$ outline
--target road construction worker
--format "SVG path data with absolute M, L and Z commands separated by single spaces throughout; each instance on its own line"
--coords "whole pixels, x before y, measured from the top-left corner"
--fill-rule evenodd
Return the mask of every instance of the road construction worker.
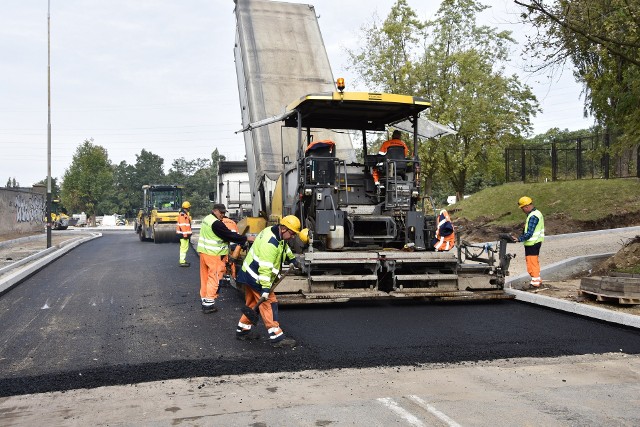
M 525 250 L 525 258 L 527 271 L 531 277 L 530 286 L 534 288 L 539 288 L 542 283 L 539 260 L 539 255 L 541 246 L 544 240 L 544 219 L 542 213 L 534 207 L 532 199 L 527 196 L 523 196 L 518 201 L 518 206 L 527 216 L 524 228 L 524 232 L 518 237 L 512 234 L 511 236 L 514 242 L 523 242 Z
M 404 150 L 404 156 L 408 158 L 409 152 L 407 145 L 401 140 L 401 132 L 398 130 L 394 130 L 392 134 L 392 139 L 385 141 L 380 148 L 378 154 L 382 156 L 386 156 L 389 147 L 402 147 Z M 382 187 L 379 181 L 380 177 L 380 169 L 384 169 L 384 163 L 378 163 L 372 170 L 372 174 L 375 186 Z
M 437 219 L 436 235 L 432 246 L 438 251 L 448 251 L 454 247 L 455 243 L 455 235 L 454 228 L 447 210 L 443 209 L 439 212 Z
M 211 213 L 204 218 L 202 222 L 196 251 L 200 254 L 200 286 L 201 306 L 203 313 L 211 313 L 216 312 L 215 301 L 218 297 L 219 282 L 226 272 L 226 265 L 225 260 L 229 252 L 228 241 L 243 245 L 254 240 L 254 236 L 244 236 L 230 230 L 222 220 L 226 211 L 225 204 L 214 204 Z
M 236 267 L 235 262 L 239 256 L 241 249 L 241 245 L 235 244 L 237 243 L 230 242 L 229 247 L 229 253 L 225 259 L 225 263 L 227 267 L 226 273 L 235 279 L 236 277 Z M 233 232 L 238 233 L 238 228 L 236 222 L 230 218 L 225 215 L 222 220 L 229 230 Z
M 278 321 L 278 302 L 272 286 L 280 273 L 283 263 L 297 265 L 297 260 L 286 242 L 298 235 L 302 234 L 302 238 L 308 237 L 308 232 L 301 233 L 301 222 L 295 215 L 289 215 L 281 218 L 278 225 L 266 228 L 259 233 L 246 256 L 241 269 L 238 273 L 237 282 L 244 284 L 245 294 L 245 302 L 248 307 L 255 307 L 259 300 L 265 301 L 259 307 L 260 314 L 268 331 L 271 344 L 275 347 L 293 347 L 297 344 L 294 339 L 286 337 Z M 244 340 L 259 339 L 260 335 L 252 329 L 251 320 L 243 314 L 239 321 L 236 332 L 237 339 Z
M 189 247 L 190 238 L 192 233 L 191 224 L 190 208 L 191 206 L 190 202 L 186 201 L 182 203 L 176 227 L 176 232 L 178 235 L 180 240 L 179 261 L 179 265 L 182 267 L 189 267 L 190 263 L 186 261 L 186 257 Z

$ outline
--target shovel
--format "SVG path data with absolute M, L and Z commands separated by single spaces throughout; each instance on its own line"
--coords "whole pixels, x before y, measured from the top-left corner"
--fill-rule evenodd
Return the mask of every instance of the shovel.
M 252 324 L 256 325 L 259 321 L 260 317 L 259 312 L 259 307 L 266 299 L 261 297 L 258 301 L 256 305 L 252 308 L 248 306 L 244 306 L 241 310 L 244 315 L 249 319 Z M 277 286 L 286 276 L 290 274 L 291 270 L 286 270 L 283 274 L 278 276 L 278 277 L 271 287 L 271 292 L 273 292 Z

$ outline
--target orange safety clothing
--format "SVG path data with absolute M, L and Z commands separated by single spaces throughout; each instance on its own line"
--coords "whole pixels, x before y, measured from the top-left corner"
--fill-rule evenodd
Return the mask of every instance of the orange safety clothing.
M 324 148 L 328 148 L 328 151 L 330 155 L 334 153 L 335 147 L 335 142 L 331 140 L 321 140 L 317 141 L 314 141 L 309 144 L 306 149 L 305 152 L 307 154 L 311 151 L 312 151 Z
M 259 306 L 259 311 L 269 334 L 270 342 L 274 343 L 284 339 L 284 333 L 280 327 L 278 320 L 278 302 L 275 293 L 271 291 L 267 299 Z M 245 304 L 249 307 L 255 307 L 262 295 L 250 286 L 244 286 L 245 292 Z M 251 321 L 243 314 L 239 321 L 236 332 L 239 333 L 248 333 L 252 327 Z
M 455 243 L 455 231 L 448 212 L 444 209 L 442 209 L 439 214 L 437 220 L 436 236 L 433 243 L 434 248 L 438 251 L 448 251 L 454 247 Z
M 176 234 L 182 234 L 181 238 L 188 239 L 192 233 L 191 222 L 191 217 L 187 209 L 181 209 L 176 226 Z
M 233 258 L 237 259 L 241 250 L 241 246 L 235 243 L 229 243 L 229 254 L 225 258 L 225 264 L 228 265 L 231 271 L 231 275 L 235 280 L 236 276 L 236 267 L 235 262 L 231 262 L 229 258 Z M 236 222 L 231 219 L 227 217 L 223 217 L 222 221 L 227 227 L 232 232 L 238 233 L 238 228 Z
M 384 142 L 380 148 L 378 154 L 381 155 L 386 155 L 389 147 L 396 147 L 396 146 L 404 148 L 404 153 L 405 157 L 408 157 L 409 153 L 408 147 L 402 140 L 398 139 L 391 139 Z M 372 173 L 373 179 L 375 184 L 378 184 L 380 179 L 380 171 L 378 167 L 372 168 Z
M 200 251 L 200 284 L 201 282 L 200 293 L 203 306 L 208 306 L 213 305 L 218 296 L 219 282 L 223 277 L 226 272 L 226 264 L 224 260 L 225 256 L 215 255 L 211 255 Z
M 176 226 L 176 232 L 180 238 L 179 261 L 180 266 L 189 266 L 189 263 L 187 263 L 186 259 L 189 247 L 189 241 L 192 233 L 191 222 L 191 217 L 188 208 L 182 208 L 179 214 L 178 220 Z

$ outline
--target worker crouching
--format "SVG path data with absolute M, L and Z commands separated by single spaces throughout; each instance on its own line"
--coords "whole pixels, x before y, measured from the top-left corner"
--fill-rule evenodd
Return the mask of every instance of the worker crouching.
M 293 347 L 297 344 L 294 339 L 286 337 L 278 322 L 278 302 L 272 287 L 279 275 L 282 265 L 291 263 L 297 267 L 298 263 L 287 242 L 298 235 L 306 239 L 307 233 L 301 233 L 301 224 L 299 219 L 292 215 L 282 217 L 278 225 L 264 229 L 257 236 L 247 254 L 237 277 L 237 282 L 244 285 L 245 295 L 245 302 L 248 307 L 255 307 L 260 300 L 264 301 L 259 306 L 260 315 L 268 331 L 271 344 L 275 347 Z M 252 329 L 251 320 L 244 313 L 239 320 L 236 332 L 237 339 L 244 340 L 260 339 L 260 335 Z
M 437 218 L 437 222 L 436 235 L 433 241 L 433 247 L 438 251 L 448 251 L 454 247 L 455 243 L 455 235 L 454 228 L 447 210 L 442 209 Z

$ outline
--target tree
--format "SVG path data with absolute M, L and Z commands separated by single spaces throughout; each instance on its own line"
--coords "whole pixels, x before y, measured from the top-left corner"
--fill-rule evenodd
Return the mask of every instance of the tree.
M 539 69 L 552 68 L 570 61 L 575 65 L 574 77 L 585 86 L 585 112 L 591 112 L 600 124 L 612 131 L 620 131 L 624 134 L 619 140 L 621 145 L 630 146 L 636 144 L 640 135 L 640 63 L 640 2 L 624 0 L 558 0 L 552 1 L 532 0 L 514 2 L 523 8 L 522 19 L 538 28 L 538 35 L 530 38 L 527 45 L 527 52 L 540 60 Z
M 119 207 L 118 211 L 124 213 L 126 217 L 130 218 L 136 215 L 138 209 L 141 205 L 142 201 L 141 185 L 137 180 L 137 172 L 135 166 L 127 164 L 126 160 L 122 162 L 114 167 L 114 190 L 115 188 L 114 200 L 115 204 Z
M 94 224 L 96 214 L 105 214 L 104 209 L 112 206 L 100 205 L 111 195 L 113 184 L 113 170 L 106 149 L 100 146 L 93 144 L 93 140 L 86 140 L 77 149 L 70 166 L 64 173 L 61 191 L 61 200 L 67 209 L 78 212 L 84 211 Z
M 508 45 L 515 43 L 508 32 L 498 32 L 493 28 L 476 25 L 476 14 L 487 8 L 474 0 L 444 0 L 433 21 L 420 24 L 405 0 L 397 0 L 383 25 L 364 28 L 365 42 L 359 53 L 351 53 L 351 63 L 361 78 L 375 88 L 392 92 L 403 92 L 423 97 L 433 102 L 430 114 L 433 119 L 454 129 L 458 134 L 422 142 L 419 151 L 425 185 L 428 191 L 432 186 L 430 180 L 446 179 L 460 199 L 467 190 L 467 181 L 470 176 L 475 176 L 474 186 L 502 180 L 494 166 L 502 163 L 502 148 L 526 136 L 532 131 L 531 118 L 538 112 L 538 104 L 529 87 L 520 83 L 516 76 L 505 76 L 504 70 L 508 57 Z M 387 69 L 395 64 L 401 64 L 397 72 Z M 422 49 L 418 51 L 417 39 L 423 41 Z
M 17 182 L 15 177 L 12 178 L 10 177 L 7 182 L 6 184 L 6 188 L 15 188 L 20 187 L 20 184 Z
M 191 161 L 187 161 L 183 157 L 173 161 L 172 166 L 167 175 L 167 179 L 173 183 L 185 185 L 183 198 L 191 203 L 191 213 L 195 216 L 205 215 L 209 213 L 209 201 L 208 192 L 214 188 L 212 183 L 214 178 L 211 175 L 211 160 L 200 158 Z
M 143 185 L 147 184 L 151 185 L 156 184 L 171 184 L 166 181 L 165 173 L 163 169 L 164 159 L 161 157 L 149 151 L 142 149 L 140 154 L 136 156 L 136 162 L 135 166 L 136 174 L 136 181 L 140 190 Z

